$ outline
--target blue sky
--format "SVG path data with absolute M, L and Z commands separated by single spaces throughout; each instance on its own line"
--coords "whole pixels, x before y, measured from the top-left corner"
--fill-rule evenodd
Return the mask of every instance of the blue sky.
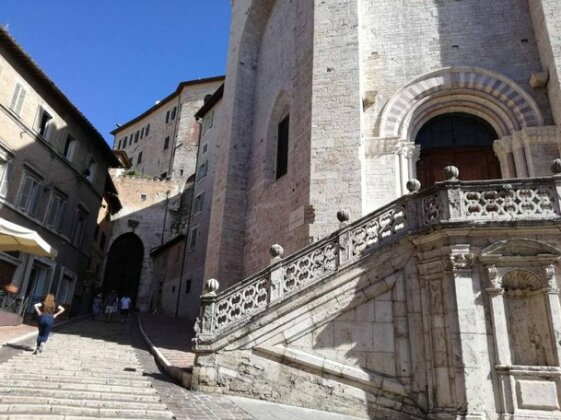
M 123 123 L 133 118 L 173 91 L 180 81 L 222 75 L 226 65 L 231 0 L 0 0 L 0 25 L 8 25 L 9 32 L 46 73 L 97 128 L 108 141 L 113 142 L 110 133 L 117 123 Z

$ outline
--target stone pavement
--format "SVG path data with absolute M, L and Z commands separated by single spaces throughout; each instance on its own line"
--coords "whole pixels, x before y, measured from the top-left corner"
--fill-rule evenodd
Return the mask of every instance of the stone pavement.
M 191 371 L 195 360 L 195 355 L 191 350 L 191 339 L 194 337 L 193 324 L 188 322 L 184 319 L 163 315 L 141 314 L 139 316 L 144 330 L 152 342 L 171 364 L 183 370 Z
M 171 412 L 177 420 L 210 420 L 225 419 L 246 420 L 255 419 L 264 420 L 289 418 L 293 420 L 346 419 L 350 418 L 321 412 L 240 398 L 232 398 L 221 395 L 210 395 L 189 391 L 177 385 L 158 368 L 139 330 L 136 321 L 132 319 L 126 324 L 86 320 L 69 323 L 55 330 L 43 354 L 31 355 L 34 337 L 17 345 L 6 345 L 0 348 L 0 375 L 3 379 L 0 389 L 0 419 L 32 419 L 113 418 L 170 418 Z
M 35 325 L 27 324 L 22 324 L 17 326 L 0 326 L 0 345 L 3 345 L 12 340 L 28 333 L 32 332 L 37 331 L 37 327 Z

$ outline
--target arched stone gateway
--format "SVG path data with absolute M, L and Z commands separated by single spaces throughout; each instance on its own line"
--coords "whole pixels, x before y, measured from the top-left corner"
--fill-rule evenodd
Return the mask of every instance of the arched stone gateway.
M 112 244 L 108 255 L 103 286 L 104 295 L 114 289 L 120 296 L 126 293 L 136 302 L 142 265 L 144 254 L 144 247 L 140 238 L 133 233 L 126 233 L 117 238 Z
M 450 164 L 461 167 L 461 179 L 467 180 L 503 178 L 519 178 L 548 175 L 549 161 L 559 155 L 559 141 L 555 127 L 545 126 L 542 111 L 532 96 L 522 86 L 505 76 L 483 68 L 454 66 L 432 71 L 413 80 L 395 93 L 384 106 L 374 130 L 365 145 L 365 172 L 371 176 L 366 181 L 365 214 L 408 192 L 405 185 L 410 178 L 419 178 L 423 187 L 442 179 L 440 173 L 444 167 Z M 452 116 L 464 115 L 464 121 L 471 120 L 471 127 L 486 126 L 482 144 L 473 143 L 467 148 L 449 143 L 448 152 L 436 152 L 424 153 L 419 136 L 425 128 Z M 484 147 L 478 151 L 485 155 L 477 169 L 466 163 L 474 163 L 481 157 L 475 147 Z M 432 162 L 417 162 L 431 153 L 444 155 L 432 157 Z M 381 176 L 386 181 L 382 184 L 378 181 Z M 486 133 L 493 133 L 493 139 Z

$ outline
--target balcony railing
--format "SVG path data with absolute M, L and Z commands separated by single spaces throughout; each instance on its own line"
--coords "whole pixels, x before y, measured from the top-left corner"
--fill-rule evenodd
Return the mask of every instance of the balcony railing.
M 449 179 L 419 192 L 419 181 L 408 182 L 410 193 L 350 224 L 345 225 L 348 215 L 343 211 L 337 213 L 343 227 L 327 237 L 282 260 L 282 248 L 278 245 L 271 246 L 271 253 L 274 257 L 270 266 L 260 272 L 217 294 L 219 283 L 213 279 L 206 281 L 206 292 L 202 297 L 201 317 L 194 326 L 198 336 L 195 340 L 196 348 L 200 351 L 217 338 L 243 324 L 275 303 L 291 296 L 312 284 L 359 260 L 381 247 L 394 242 L 409 234 L 433 228 L 437 225 L 483 224 L 490 222 L 503 222 L 560 219 L 561 175 L 543 178 L 478 181 L 457 181 L 457 168 L 447 168 Z

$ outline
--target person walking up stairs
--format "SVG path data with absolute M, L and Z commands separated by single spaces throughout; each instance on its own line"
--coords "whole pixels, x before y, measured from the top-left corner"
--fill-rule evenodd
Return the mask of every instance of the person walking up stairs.
M 106 324 L 87 320 L 67 326 L 49 339 L 49 351 L 33 355 L 28 351 L 23 351 L 0 365 L 0 420 L 77 419 L 83 420 L 97 418 L 128 419 L 171 419 L 173 415 L 162 402 L 159 395 L 147 376 L 143 376 L 143 369 L 128 338 L 128 325 L 117 323 Z

